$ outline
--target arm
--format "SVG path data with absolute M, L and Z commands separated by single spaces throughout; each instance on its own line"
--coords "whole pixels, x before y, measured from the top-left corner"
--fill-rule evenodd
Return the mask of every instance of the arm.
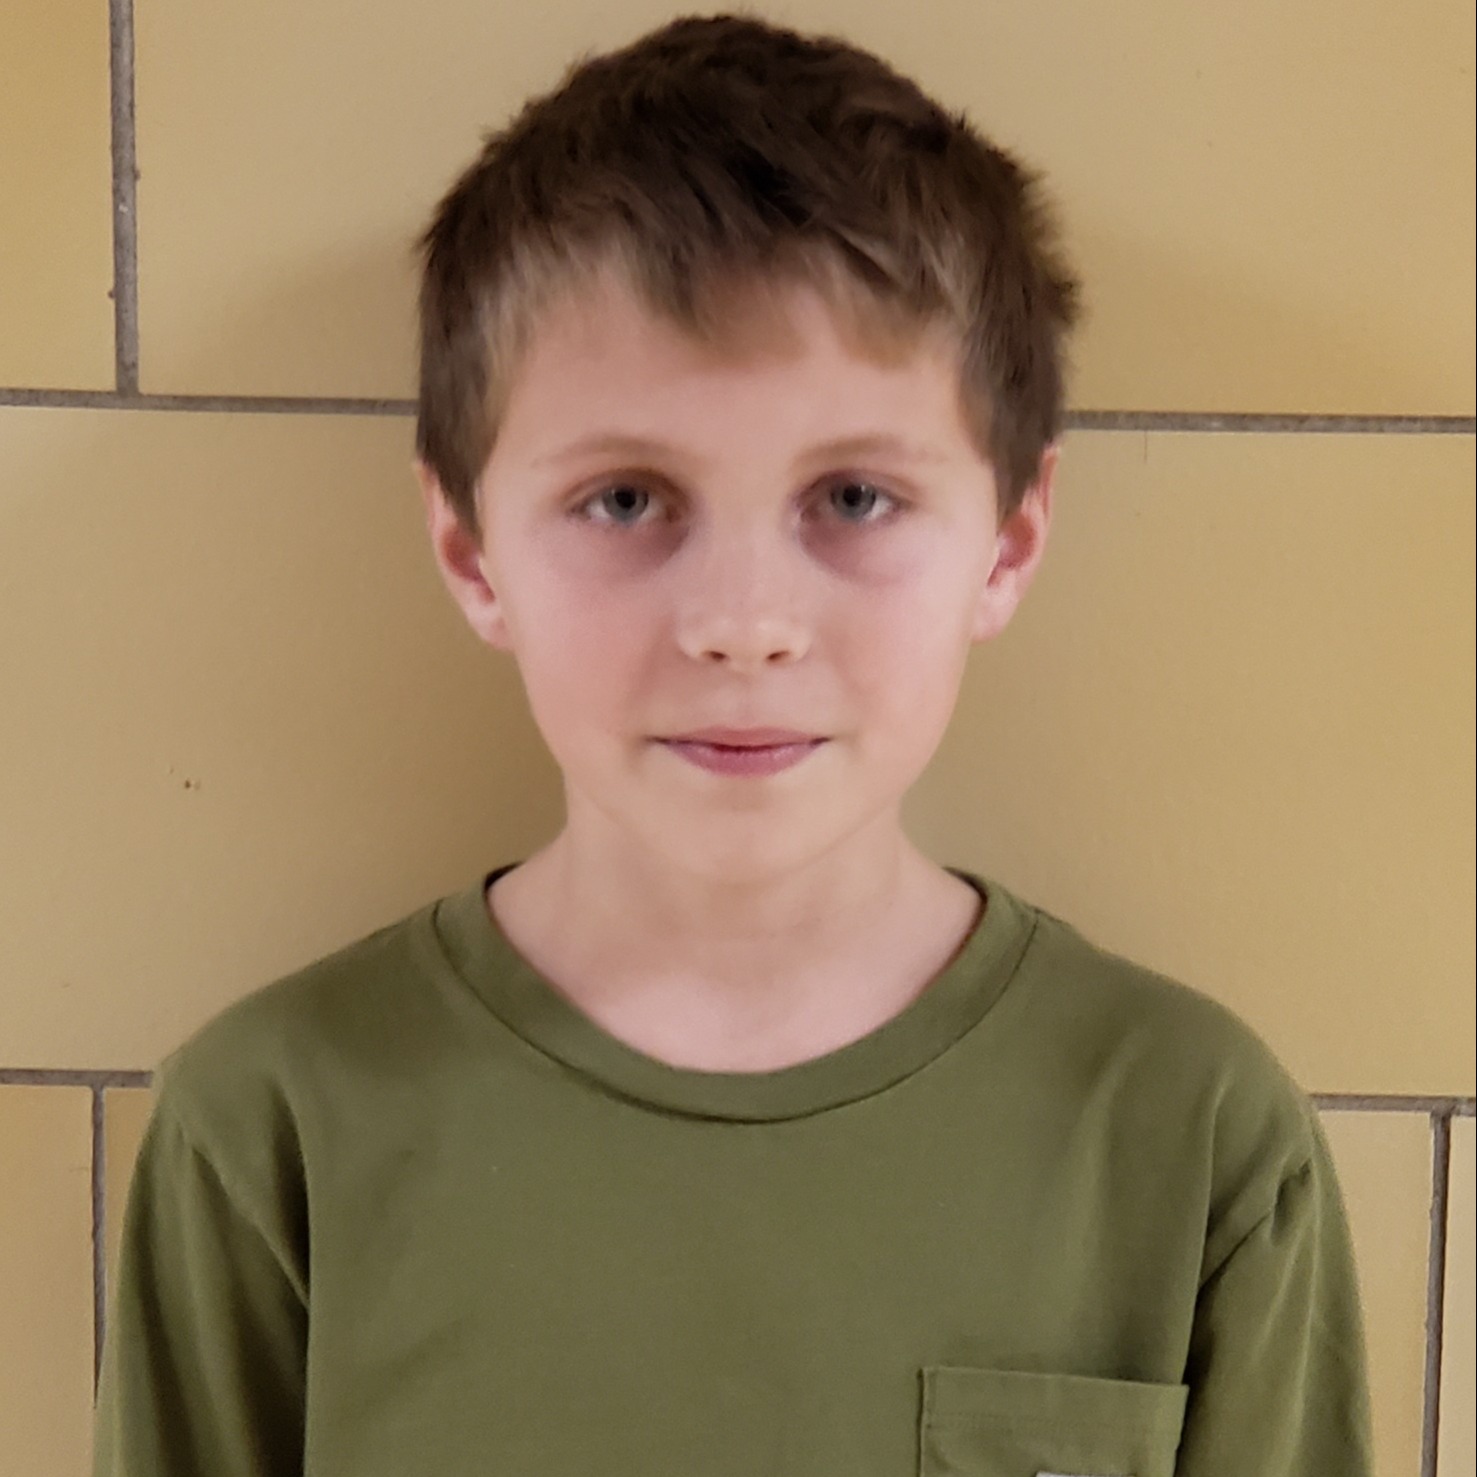
M 228 1190 L 214 1165 L 195 1147 L 165 1100 L 157 1100 L 133 1173 L 109 1311 L 94 1419 L 94 1477 L 302 1477 L 308 1301 L 303 1277 Z
M 1312 1156 L 1280 1182 L 1274 1204 L 1206 1277 L 1198 1296 L 1186 1374 L 1190 1393 L 1175 1477 L 1372 1477 L 1373 1467 L 1362 1317 L 1351 1240 L 1333 1165 L 1320 1128 L 1314 1118 Z

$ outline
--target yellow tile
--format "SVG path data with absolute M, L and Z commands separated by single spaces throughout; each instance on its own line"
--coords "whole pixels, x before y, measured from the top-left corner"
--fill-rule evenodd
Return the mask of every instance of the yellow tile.
M 8 0 L 0 9 L 0 203 L 0 332 L 0 386 L 107 389 L 113 386 L 112 228 L 108 0 Z
M 153 1108 L 153 1094 L 149 1088 L 110 1088 L 104 1092 L 104 1208 L 105 1286 L 108 1291 L 112 1288 L 128 1195 L 135 1161 Z
M 1473 440 L 1464 437 L 1100 434 L 1069 437 L 1048 548 L 1035 583 L 1003 636 L 972 653 L 952 728 L 904 808 L 913 836 L 935 856 L 976 863 L 1104 944 L 1218 996 L 1260 1030 L 1312 1091 L 1473 1092 L 1474 577 Z
M 1379 0 L 1320 0 L 1292 7 L 1188 6 L 1157 0 L 1108 7 L 1086 0 L 1007 6 L 936 0 L 911 5 L 812 0 L 786 7 L 783 19 L 804 29 L 835 29 L 886 56 L 1050 174 L 1089 286 L 1091 318 L 1079 347 L 1076 405 L 1112 409 L 1473 413 L 1473 141 L 1472 6 L 1457 0 L 1406 10 Z M 370 27 L 350 0 L 320 0 L 312 6 L 181 6 L 138 0 L 144 385 L 151 390 L 390 395 L 410 393 L 413 273 L 407 245 L 454 174 L 528 95 L 551 88 L 578 53 L 620 44 L 670 17 L 670 7 L 640 0 L 610 12 L 571 1 L 520 12 L 457 0 L 428 28 L 416 6 L 379 7 Z
M 1446 1280 L 1437 1477 L 1467 1477 L 1477 1469 L 1477 1419 L 1474 1415 L 1474 1389 L 1477 1385 L 1477 1334 L 1477 1293 L 1474 1289 L 1474 1264 L 1477 1260 L 1477 1211 L 1474 1207 L 1474 1184 L 1477 1180 L 1477 1153 L 1474 1149 L 1474 1123 L 1470 1117 L 1452 1121 Z
M 1291 6 L 1184 5 L 1162 0 L 1105 6 L 1089 0 L 982 6 L 967 0 L 935 0 L 922 6 L 866 5 L 867 24 L 848 28 L 934 81 L 946 96 L 1041 166 L 1056 184 L 1087 285 L 1091 317 L 1079 346 L 1074 404 L 1091 407 L 1183 410 L 1472 414 L 1474 398 L 1473 10 L 1464 0 L 1401 9 L 1381 0 L 1316 0 Z M 854 13 L 851 0 L 829 0 L 823 13 L 841 24 Z
M 0 1085 L 0 1330 L 0 1469 L 7 1473 L 83 1477 L 88 1465 L 93 1382 L 93 1302 L 91 1236 L 91 1094 L 86 1088 Z
M 146 390 L 387 396 L 413 393 L 414 238 L 439 197 L 480 146 L 481 134 L 543 78 L 552 78 L 580 47 L 618 39 L 624 28 L 581 5 L 527 11 L 462 3 L 439 15 L 435 35 L 411 6 L 381 7 L 370 26 L 352 0 L 317 0 L 311 7 L 257 6 L 248 17 L 137 0 L 140 187 L 141 383 Z M 624 23 L 664 20 L 669 12 L 654 0 L 639 0 L 622 8 Z
M 1382 1477 L 1417 1477 L 1421 1459 L 1431 1160 L 1430 1120 L 1424 1114 L 1331 1111 L 1321 1117 L 1334 1158 L 1351 1226 L 1364 1311 L 1375 1442 L 1375 1470 Z
M 468 630 L 437 576 L 410 467 L 409 419 L 0 409 L 0 665 L 8 699 L 0 707 L 0 814 L 5 817 L 0 877 L 0 1038 L 11 1061 L 148 1069 L 194 1025 L 253 986 L 386 923 L 501 860 L 515 860 L 558 826 L 559 778 L 531 722 L 511 656 L 487 651 Z

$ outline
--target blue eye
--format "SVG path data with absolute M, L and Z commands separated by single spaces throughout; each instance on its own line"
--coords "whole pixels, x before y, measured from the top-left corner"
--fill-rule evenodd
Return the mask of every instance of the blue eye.
M 873 484 L 857 480 L 851 480 L 833 484 L 833 491 L 849 492 L 853 489 L 861 489 L 872 496 L 863 502 L 861 511 L 865 512 L 876 506 L 879 500 L 896 507 L 896 500 Z M 870 522 L 881 522 L 881 518 L 862 519 L 854 520 L 849 518 L 843 521 Z M 846 503 L 848 511 L 856 510 L 856 503 Z
M 581 520 L 613 528 L 631 528 L 639 525 L 641 512 L 652 500 L 652 494 L 643 486 L 631 480 L 608 483 L 570 510 L 572 515 Z M 842 523 L 860 527 L 885 522 L 891 513 L 866 516 L 881 503 L 894 512 L 902 506 L 898 499 L 871 483 L 857 479 L 847 479 L 830 483 L 830 506 L 843 510 Z M 860 500 L 846 496 L 857 488 L 863 495 Z M 834 495 L 839 492 L 844 496 L 839 502 Z M 595 509 L 608 516 L 596 516 Z
M 650 499 L 646 489 L 628 482 L 619 482 L 607 485 L 581 504 L 575 511 L 582 517 L 588 516 L 585 510 L 596 504 L 604 508 L 618 507 L 620 514 L 632 512 L 630 505 L 633 500 Z M 608 522 L 617 527 L 627 527 L 633 525 L 617 517 L 612 519 L 592 518 L 593 523 Z M 614 501 L 617 496 L 620 500 L 619 505 Z

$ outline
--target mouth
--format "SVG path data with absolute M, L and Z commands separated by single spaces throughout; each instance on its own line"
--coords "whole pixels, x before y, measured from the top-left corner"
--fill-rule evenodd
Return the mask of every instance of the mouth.
M 811 733 L 779 728 L 751 728 L 747 729 L 712 727 L 700 730 L 657 738 L 660 743 L 701 744 L 720 749 L 762 749 L 811 744 L 824 741 L 823 737 Z
M 760 753 L 794 749 L 803 749 L 816 746 L 828 741 L 822 738 L 803 738 L 772 743 L 757 744 L 751 743 L 735 744 L 696 739 L 675 738 L 656 740 L 670 747 L 699 748 L 729 753 Z
M 823 738 L 803 738 L 797 741 L 761 744 L 739 744 L 679 739 L 657 739 L 664 747 L 693 764 L 714 773 L 745 776 L 761 776 L 777 773 L 798 763 L 829 741 Z

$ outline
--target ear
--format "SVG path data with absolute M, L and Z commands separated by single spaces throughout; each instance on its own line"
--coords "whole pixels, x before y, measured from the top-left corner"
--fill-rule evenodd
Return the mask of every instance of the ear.
M 512 651 L 512 643 L 502 603 L 488 579 L 488 561 L 479 541 L 453 508 L 434 470 L 418 456 L 413 465 L 424 503 L 428 531 L 437 567 L 452 597 L 476 635 L 491 647 Z
M 1060 454 L 1060 442 L 1053 442 L 1044 449 L 1036 476 L 1016 509 L 1003 521 L 997 531 L 993 566 L 980 596 L 971 633 L 975 641 L 990 640 L 1005 628 L 1030 584 L 1041 559 L 1050 522 L 1052 489 Z

